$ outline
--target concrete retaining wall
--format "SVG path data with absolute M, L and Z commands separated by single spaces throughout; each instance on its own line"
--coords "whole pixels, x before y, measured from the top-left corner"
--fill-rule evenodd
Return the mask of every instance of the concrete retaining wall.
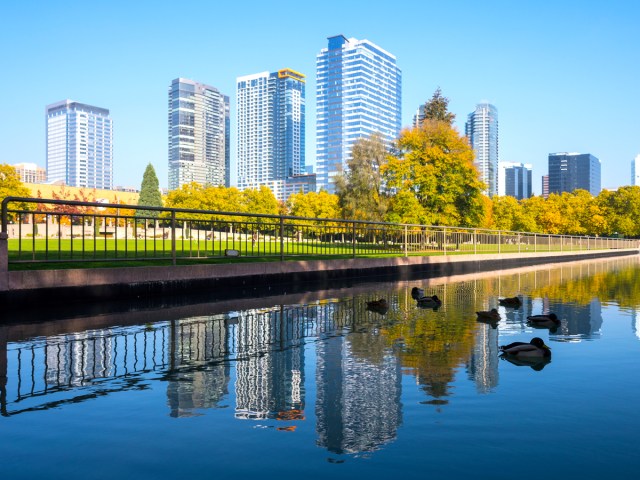
M 380 279 L 405 280 L 499 270 L 551 263 L 567 262 L 599 258 L 638 254 L 638 249 L 618 250 L 481 255 L 466 255 L 423 257 L 270 262 L 215 265 L 50 270 L 42 271 L 9 271 L 7 277 L 7 288 L 0 290 L 0 304 L 9 309 L 20 309 L 34 304 L 41 305 L 80 302 L 89 302 L 162 295 L 179 295 L 251 288 L 265 291 L 278 286 L 293 292 L 303 284 L 326 288 L 346 279 Z

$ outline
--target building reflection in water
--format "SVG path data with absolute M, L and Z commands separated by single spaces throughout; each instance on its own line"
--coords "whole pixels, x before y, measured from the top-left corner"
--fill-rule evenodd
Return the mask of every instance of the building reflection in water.
M 489 324 L 481 324 L 478 329 L 476 335 L 472 353 L 467 369 L 470 379 L 475 382 L 477 391 L 484 394 L 489 393 L 497 386 L 499 377 L 498 370 L 499 353 L 498 344 L 498 330 Z
M 599 337 L 603 322 L 601 303 L 596 297 L 586 304 L 564 303 L 547 299 L 543 299 L 543 311 L 555 313 L 561 321 L 560 326 L 556 329 L 551 330 L 551 333 L 555 333 L 578 338 L 595 338 Z
M 199 409 L 216 408 L 228 391 L 230 372 L 228 357 L 228 333 L 225 323 L 228 316 L 218 315 L 209 317 L 198 317 L 172 322 L 170 355 L 171 368 L 167 390 L 168 403 L 171 417 L 183 417 L 195 415 Z
M 323 335 L 317 345 L 316 384 L 317 393 L 316 406 L 318 445 L 338 454 L 368 452 L 376 450 L 386 443 L 395 439 L 402 420 L 401 407 L 401 367 L 399 359 L 387 345 L 384 338 L 374 331 L 346 329 L 331 335 Z M 331 313 L 345 320 L 352 314 L 347 304 L 336 304 Z M 362 318 L 365 314 L 361 312 L 352 319 Z
M 304 420 L 304 329 L 309 307 L 281 308 L 263 311 L 252 310 L 241 312 L 235 327 L 236 375 L 235 386 L 236 400 L 235 417 L 241 419 L 260 419 L 273 418 L 283 420 Z

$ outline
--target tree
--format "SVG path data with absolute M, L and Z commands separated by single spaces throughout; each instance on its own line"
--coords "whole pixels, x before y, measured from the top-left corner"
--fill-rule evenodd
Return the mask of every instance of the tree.
M 161 193 L 159 187 L 159 182 L 154 168 L 150 162 L 147 166 L 143 175 L 138 203 L 139 206 L 146 206 L 161 207 L 163 206 Z M 157 218 L 160 213 L 159 211 L 149 210 L 136 210 L 135 216 L 140 217 L 148 217 Z
M 396 196 L 403 194 L 404 203 L 414 209 L 412 217 L 418 217 L 422 224 L 450 226 L 472 227 L 480 225 L 484 216 L 484 202 L 482 198 L 482 192 L 485 187 L 473 163 L 474 153 L 466 139 L 459 134 L 457 130 L 445 121 L 427 119 L 420 128 L 404 130 L 397 141 L 398 153 L 394 155 L 389 155 L 387 164 L 381 166 L 387 188 L 395 190 Z M 392 206 L 396 221 L 407 222 L 407 211 L 399 215 L 398 202 L 394 201 Z M 414 197 L 415 202 L 410 202 L 406 195 Z
M 10 196 L 15 197 L 32 197 L 31 191 L 24 185 L 14 167 L 7 164 L 0 164 L 0 202 L 5 198 Z M 12 204 L 12 208 L 16 208 L 24 210 L 29 209 L 29 205 L 23 202 L 16 204 Z M 13 221 L 14 219 L 12 214 L 9 219 Z
M 427 101 L 423 107 L 423 111 L 425 120 L 432 120 L 444 122 L 451 126 L 456 115 L 448 111 L 448 107 L 449 99 L 442 96 L 440 87 L 438 87 L 429 101 Z
M 382 138 L 378 133 L 366 138 L 362 138 L 356 141 L 352 149 L 351 157 L 347 163 L 348 169 L 336 177 L 336 191 L 343 217 L 349 219 L 380 221 L 384 221 L 388 207 L 388 197 L 381 192 L 382 186 L 381 167 L 386 162 L 387 150 Z

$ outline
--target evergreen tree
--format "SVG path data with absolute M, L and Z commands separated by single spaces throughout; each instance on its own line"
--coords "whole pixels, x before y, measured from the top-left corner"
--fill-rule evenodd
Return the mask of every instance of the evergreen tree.
M 432 120 L 445 122 L 451 126 L 456 115 L 448 111 L 448 107 L 449 99 L 442 96 L 440 87 L 438 87 L 430 100 L 426 102 L 423 108 L 425 120 Z
M 138 203 L 139 206 L 148 206 L 163 207 L 161 194 L 159 188 L 159 182 L 154 168 L 150 162 L 147 166 L 143 176 Z M 160 211 L 143 210 L 136 210 L 136 217 L 147 217 L 158 218 Z

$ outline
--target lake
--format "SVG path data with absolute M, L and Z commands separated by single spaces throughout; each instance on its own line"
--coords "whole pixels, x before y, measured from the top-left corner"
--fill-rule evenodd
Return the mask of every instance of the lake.
M 319 478 L 486 478 L 502 475 L 520 478 L 597 478 L 636 471 L 640 465 L 640 373 L 640 264 L 637 256 L 406 282 L 355 283 L 343 288 L 278 296 L 155 306 L 133 305 L 125 311 L 97 314 L 78 311 L 63 318 L 21 321 L 19 316 L 0 326 L 0 447 L 3 478 L 284 478 L 288 477 Z M 519 362 L 500 357 L 499 346 L 540 336 L 552 350 L 550 361 Z M 556 330 L 528 326 L 527 315 L 555 312 L 562 322 Z M 409 292 L 415 285 L 442 299 L 440 308 L 420 308 Z M 502 320 L 491 324 L 477 321 L 476 310 L 498 309 Z M 520 295 L 523 302 L 519 308 L 499 307 L 498 298 Z M 389 308 L 368 308 L 367 302 L 385 298 Z

